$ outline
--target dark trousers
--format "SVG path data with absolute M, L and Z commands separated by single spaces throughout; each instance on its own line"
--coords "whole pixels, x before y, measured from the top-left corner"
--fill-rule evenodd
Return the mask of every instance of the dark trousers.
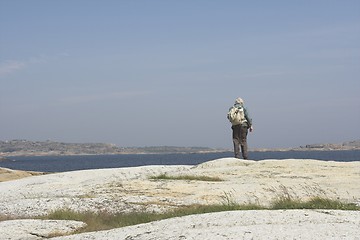
M 235 158 L 240 158 L 240 146 L 243 159 L 248 159 L 247 144 L 247 138 L 248 130 L 247 126 L 235 125 L 236 126 L 232 126 L 233 133 L 232 135 L 234 147 L 234 150 Z

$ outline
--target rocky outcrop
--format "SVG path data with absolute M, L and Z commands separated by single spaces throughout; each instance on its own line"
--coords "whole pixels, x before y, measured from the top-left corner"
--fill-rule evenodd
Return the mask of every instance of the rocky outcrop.
M 239 240 L 258 239 L 262 240 L 275 239 L 327 240 L 330 239 L 357 239 L 360 234 L 360 211 L 304 210 L 253 211 L 235 211 L 186 216 L 186 217 L 165 220 L 144 224 L 105 231 L 60 237 L 55 239 L 62 240 L 81 240 L 85 239 L 102 240 L 116 239 L 147 240 L 153 239 L 160 240 L 190 239 L 213 240 Z
M 105 209 L 110 212 L 139 210 L 144 211 L 161 211 L 184 205 L 221 203 L 226 198 L 239 203 L 256 203 L 267 206 L 275 197 L 285 194 L 304 200 L 314 196 L 322 196 L 360 204 L 360 189 L 357 185 L 360 181 L 360 162 L 332 162 L 313 160 L 279 160 L 247 161 L 230 158 L 225 158 L 208 162 L 195 166 L 150 166 L 127 168 L 87 170 L 49 174 L 0 183 L 0 214 L 7 215 L 18 215 L 37 216 L 59 208 L 67 208 L 79 211 L 97 211 Z M 153 180 L 150 176 L 155 176 L 165 174 L 169 176 L 188 175 L 216 177 L 224 180 L 217 182 L 181 180 Z
M 40 172 L 26 171 L 16 170 L 5 168 L 0 168 L 0 182 L 13 180 L 28 177 L 33 176 L 46 174 L 47 173 Z
M 56 209 L 68 208 L 78 211 L 104 211 L 115 212 L 142 211 L 161 212 L 184 205 L 222 203 L 229 201 L 240 203 L 256 203 L 267 206 L 272 200 L 284 195 L 303 200 L 316 196 L 330 198 L 360 204 L 360 189 L 357 185 L 360 181 L 360 161 L 352 162 L 338 162 L 311 160 L 272 160 L 254 161 L 225 158 L 208 162 L 195 166 L 151 166 L 127 168 L 88 170 L 41 175 L 0 183 L 0 215 L 25 216 L 29 217 L 41 215 Z M 346 214 L 335 212 L 331 212 L 319 214 L 315 211 L 296 213 L 289 211 L 271 213 L 266 212 L 237 213 L 226 215 L 207 215 L 203 218 L 189 217 L 184 220 L 168 220 L 183 222 L 179 224 L 180 230 L 174 231 L 174 239 L 197 239 L 199 233 L 205 234 L 203 239 L 218 233 L 230 236 L 216 239 L 247 239 L 235 234 L 251 232 L 256 239 L 257 227 L 266 229 L 265 234 L 271 234 L 283 228 L 289 230 L 289 237 L 294 236 L 304 230 L 309 226 L 314 233 L 318 226 L 329 226 L 339 229 L 344 222 L 351 224 L 344 226 L 347 231 L 359 225 L 359 212 Z M 153 237 L 157 229 L 168 226 L 166 222 L 148 224 L 150 231 L 145 231 L 144 225 L 131 227 L 126 230 L 114 230 L 92 237 L 80 238 L 73 237 L 73 239 L 120 239 L 113 236 L 123 236 L 123 231 L 134 239 L 151 239 L 146 237 L 146 233 Z M 163 174 L 169 176 L 190 175 L 216 177 L 224 180 L 215 182 L 190 180 L 155 180 L 150 177 Z M 217 224 L 224 227 L 222 233 L 218 227 L 212 228 Z M 295 228 L 296 221 L 300 221 L 302 227 Z M 247 218 L 250 223 L 242 223 L 242 218 Z M 153 239 L 168 239 L 162 235 Z M 225 218 L 224 222 L 217 222 L 219 218 Z M 287 218 L 294 219 L 287 224 Z M 272 220 L 273 216 L 282 220 Z M 354 235 L 346 239 L 354 239 Z M 262 217 L 256 220 L 257 215 Z M 276 226 L 271 228 L 268 224 Z M 344 219 L 354 219 L 349 221 Z
M 51 237 L 66 235 L 73 233 L 78 229 L 80 229 L 86 225 L 85 223 L 77 221 L 55 220 L 26 219 L 19 220 L 12 220 L 0 222 L 0 239 L 17 240 L 47 239 Z

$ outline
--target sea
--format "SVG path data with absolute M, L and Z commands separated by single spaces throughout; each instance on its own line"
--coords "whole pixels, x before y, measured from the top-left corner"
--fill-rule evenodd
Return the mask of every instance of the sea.
M 220 158 L 233 157 L 233 152 L 219 152 L 217 153 L 204 153 L 182 154 L 130 154 L 108 155 L 84 155 L 62 156 L 18 156 L 8 157 L 4 160 L 0 160 L 0 167 L 18 170 L 32 171 L 49 172 L 60 172 L 80 170 L 91 169 L 118 168 L 132 167 L 152 165 L 195 165 Z M 277 160 L 290 159 L 313 159 L 325 161 L 332 161 L 345 162 L 360 161 L 360 150 L 348 150 L 344 151 L 278 151 L 256 152 L 249 152 L 249 159 L 259 161 L 267 159 L 279 159 Z

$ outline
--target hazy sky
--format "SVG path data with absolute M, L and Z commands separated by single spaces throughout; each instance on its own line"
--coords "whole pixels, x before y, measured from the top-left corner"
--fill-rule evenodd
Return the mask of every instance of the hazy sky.
M 248 136 L 249 147 L 293 147 L 314 143 L 337 143 L 360 138 L 360 0 L 253 1 L 207 0 L 53 0 L 0 0 L 0 140 L 23 139 L 38 141 L 47 140 L 69 142 L 98 142 L 113 143 L 119 146 L 199 146 L 232 148 L 231 130 L 226 114 L 236 97 L 242 97 L 253 119 L 255 131 Z

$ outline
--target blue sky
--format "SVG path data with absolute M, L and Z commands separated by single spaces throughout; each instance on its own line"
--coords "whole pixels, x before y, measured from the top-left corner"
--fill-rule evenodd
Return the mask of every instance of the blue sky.
M 228 109 L 237 97 L 242 97 L 253 119 L 255 131 L 248 136 L 250 148 L 294 147 L 314 143 L 337 143 L 360 138 L 360 1 L 342 0 L 267 1 L 187 0 L 183 1 L 67 0 L 50 1 L 44 0 L 0 0 L 0 140 L 23 139 L 38 141 L 48 140 L 68 142 L 98 142 L 113 143 L 119 146 L 201 146 L 225 148 L 232 148 L 231 131 L 226 115 Z

